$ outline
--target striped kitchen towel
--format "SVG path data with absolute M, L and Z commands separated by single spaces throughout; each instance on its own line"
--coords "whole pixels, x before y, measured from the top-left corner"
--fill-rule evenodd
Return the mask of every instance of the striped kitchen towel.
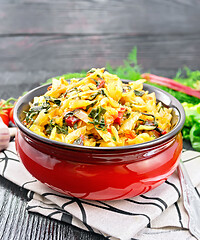
M 176 230 L 170 233 L 167 239 L 176 239 L 174 233 L 180 240 L 179 230 L 184 229 L 188 229 L 188 217 L 185 211 L 182 203 L 180 183 L 176 172 L 164 183 L 149 192 L 133 198 L 115 201 L 92 201 L 66 196 L 52 190 L 31 176 L 19 160 L 15 148 L 15 142 L 11 141 L 7 149 L 0 153 L 0 174 L 4 177 L 18 185 L 29 190 L 28 195 L 29 200 L 27 206 L 28 211 L 32 212 L 36 212 L 49 217 L 71 224 L 87 231 L 95 232 L 104 236 L 108 239 L 149 239 L 166 239 L 160 237 L 162 235 L 154 234 L 156 230 L 165 229 L 170 227 Z M 200 176 L 199 172 L 200 166 L 200 153 L 186 149 L 182 154 L 182 158 L 194 185 L 198 193 L 200 189 Z M 181 237 L 181 239 L 185 239 L 190 236 L 188 231 L 183 230 L 185 238 Z M 159 236 L 159 238 L 154 237 Z

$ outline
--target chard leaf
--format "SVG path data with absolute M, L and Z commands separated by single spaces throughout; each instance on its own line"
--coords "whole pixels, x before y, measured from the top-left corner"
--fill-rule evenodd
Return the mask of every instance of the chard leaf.
M 56 100 L 55 98 L 54 103 L 59 106 L 61 105 L 61 100 L 57 99 Z
M 141 97 L 146 93 L 143 91 L 134 90 L 135 95 Z
M 101 106 L 97 107 L 96 109 L 92 109 L 92 110 L 88 116 L 92 118 L 93 120 L 93 122 L 89 122 L 89 123 L 94 124 L 95 128 L 99 129 L 97 130 L 103 130 L 101 129 L 105 127 L 105 121 L 103 117 L 104 113 L 105 115 L 106 109 Z M 98 127 L 98 128 L 96 127 L 97 125 Z
M 84 144 L 83 143 L 83 139 L 80 137 L 78 137 L 73 143 L 73 144 L 78 145 L 79 145 L 83 146 Z
M 97 100 L 95 100 L 95 101 L 86 107 L 86 111 L 90 110 L 88 109 L 94 106 L 97 102 Z

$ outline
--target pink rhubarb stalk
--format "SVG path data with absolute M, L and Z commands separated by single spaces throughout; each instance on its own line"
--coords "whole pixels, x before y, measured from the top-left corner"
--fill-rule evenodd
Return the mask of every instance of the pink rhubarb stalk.
M 196 97 L 200 99 L 200 91 L 193 89 L 180 83 L 175 81 L 172 79 L 167 78 L 158 76 L 153 74 L 145 73 L 140 76 L 145 79 L 147 79 L 146 80 L 156 84 L 165 86 L 174 90 L 182 92 L 191 96 L 192 96 Z

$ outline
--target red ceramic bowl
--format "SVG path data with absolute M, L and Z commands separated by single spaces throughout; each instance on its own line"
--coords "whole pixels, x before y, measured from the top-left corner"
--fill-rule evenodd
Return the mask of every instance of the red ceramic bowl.
M 18 130 L 16 138 L 16 148 L 20 158 L 25 167 L 33 176 L 53 189 L 70 196 L 86 199 L 97 200 L 113 200 L 129 198 L 146 192 L 156 187 L 165 181 L 175 170 L 179 161 L 182 148 L 182 138 L 180 132 L 186 119 L 182 105 L 171 95 L 157 88 L 144 84 L 144 89 L 150 92 L 155 92 L 157 99 L 166 105 L 173 108 L 173 121 L 177 120 L 175 127 L 167 134 L 155 140 L 145 143 L 120 147 L 91 147 L 67 144 L 44 138 L 27 129 L 21 122 L 24 116 L 23 111 L 28 109 L 28 103 L 32 100 L 34 96 L 39 96 L 45 93 L 48 86 L 41 86 L 31 91 L 24 96 L 17 102 L 14 113 L 14 117 Z

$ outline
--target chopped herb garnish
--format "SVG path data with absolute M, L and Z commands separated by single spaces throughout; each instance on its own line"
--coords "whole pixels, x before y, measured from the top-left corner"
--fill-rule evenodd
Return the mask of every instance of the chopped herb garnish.
M 82 137 L 78 137 L 73 143 L 74 144 L 83 146 L 84 145 L 83 142 L 83 138 Z
M 102 94 L 104 96 L 108 97 L 104 90 L 105 89 L 99 89 L 100 94 Z
M 146 93 L 143 91 L 134 90 L 135 95 L 141 97 Z
M 92 109 L 92 110 L 88 116 L 94 119 L 96 119 L 100 120 L 100 117 L 105 114 L 106 110 L 106 109 L 101 106 L 97 107 L 96 109 Z
M 67 135 L 68 133 L 68 127 L 64 124 L 61 126 L 56 123 L 53 123 L 53 120 L 51 120 L 50 123 L 45 125 L 46 134 L 49 135 L 50 135 L 52 130 L 53 130 L 54 127 L 56 127 L 56 133 L 59 134 L 63 134 Z
M 156 119 L 154 115 L 153 114 L 149 114 L 141 112 L 143 115 L 150 116 L 153 118 L 153 122 L 151 121 L 147 121 L 149 120 L 145 121 L 144 125 L 145 123 L 145 125 L 156 126 L 157 128 L 158 124 L 158 122 L 157 124 Z
M 159 113 L 161 109 L 164 109 L 164 107 L 165 106 L 161 105 L 158 111 Z
M 87 74 L 94 73 L 95 71 L 95 69 L 92 69 L 88 71 Z
M 26 123 L 31 123 L 29 122 L 34 121 L 33 116 L 37 115 L 39 113 L 37 112 L 28 112 L 24 111 L 25 115 L 26 113 L 25 119 Z
M 145 113 L 141 112 L 141 114 L 148 116 L 154 117 L 153 118 L 155 123 L 156 120 L 154 115 L 152 114 Z
M 93 122 L 89 122 L 89 123 L 94 124 L 95 128 L 99 130 L 103 130 L 101 129 L 105 128 L 105 121 L 103 117 L 104 113 L 105 115 L 106 109 L 101 106 L 97 107 L 96 109 L 92 109 L 92 110 L 88 116 L 92 118 L 93 120 Z
M 75 87 L 71 89 L 66 91 L 64 94 L 64 97 L 66 97 L 68 93 L 72 93 L 73 91 L 80 92 L 77 87 Z
M 103 117 L 101 121 L 95 121 L 95 119 L 92 123 L 92 121 L 87 122 L 93 124 L 94 124 L 95 129 L 100 130 L 104 130 L 102 131 L 106 130 L 105 121 Z
M 77 129 L 78 125 L 78 123 L 76 122 L 73 127 L 75 131 Z
M 88 134 L 88 137 L 89 139 L 94 137 L 93 134 Z
M 46 131 L 46 134 L 49 135 L 50 135 L 52 130 L 54 127 L 54 126 L 52 122 L 52 119 L 49 124 L 47 124 L 44 126 Z
M 140 121 L 144 122 L 146 121 L 140 118 L 137 120 Z
M 68 126 L 65 125 L 61 126 L 57 124 L 55 124 L 56 128 L 56 132 L 59 134 L 63 134 L 67 135 L 68 133 Z
M 97 85 L 98 83 L 98 81 L 96 80 L 97 79 L 91 78 Z
M 97 77 L 101 79 L 102 80 L 104 79 L 98 74 L 97 73 Z
M 50 104 L 50 102 L 55 104 L 59 106 L 61 105 L 61 100 L 57 99 L 58 98 L 53 98 L 49 96 L 44 96 L 45 100 L 46 100 L 46 104 Z
M 27 123 L 31 123 L 29 122 L 34 121 L 33 116 L 38 115 L 40 111 L 45 110 L 44 113 L 47 114 L 48 112 L 49 107 L 50 109 L 50 104 L 47 102 L 43 102 L 40 106 L 37 104 L 33 104 L 31 108 L 30 108 L 28 112 L 25 112 L 24 110 L 24 112 L 26 115 L 25 119 Z
M 115 142 L 116 140 L 116 139 L 113 135 L 112 138 Z
M 92 109 L 88 116 L 89 117 L 93 118 L 94 119 L 97 113 L 97 109 Z
M 95 101 L 86 107 L 86 111 L 90 110 L 88 109 L 94 106 L 97 102 L 97 100 L 95 100 Z
M 55 98 L 54 103 L 59 106 L 61 105 L 61 100 L 57 99 L 56 100 Z
M 130 117 L 131 113 L 129 112 L 126 113 L 126 118 L 128 119 Z
M 156 127 L 155 129 L 159 134 L 163 134 L 164 130 L 163 132 L 163 129 Z
M 91 97 L 87 98 L 92 101 L 93 100 L 99 95 L 100 95 L 100 92 L 96 92 L 98 93 L 95 93 L 89 96 Z

